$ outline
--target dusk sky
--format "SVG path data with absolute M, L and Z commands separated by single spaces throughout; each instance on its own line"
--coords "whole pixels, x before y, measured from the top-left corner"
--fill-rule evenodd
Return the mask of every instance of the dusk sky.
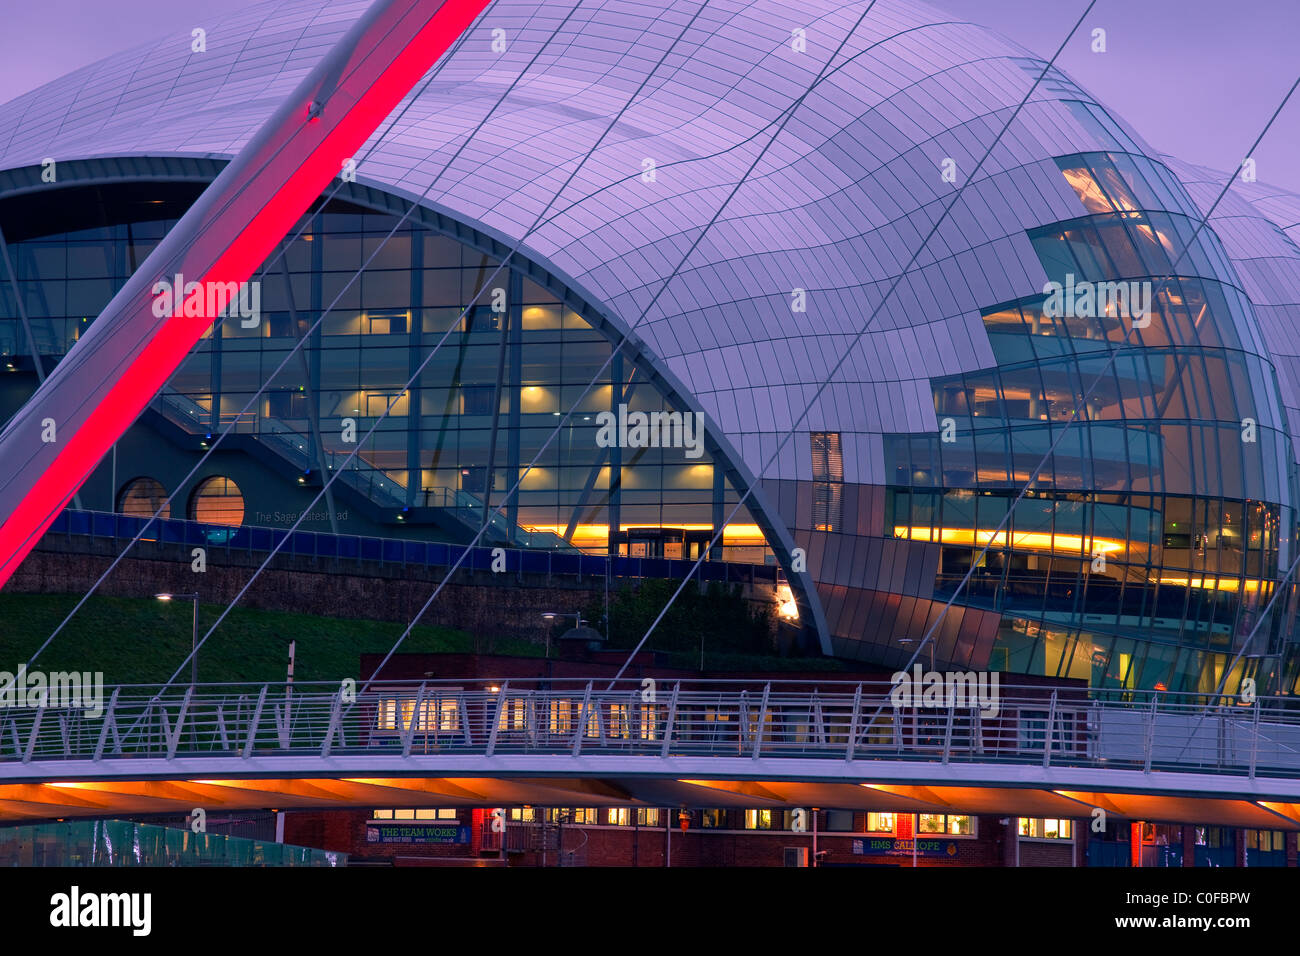
M 1057 64 L 1136 127 L 1156 149 L 1224 170 L 1236 166 L 1300 71 L 1300 4 L 1293 0 L 1262 0 L 1236 5 L 1212 0 L 1100 0 Z M 8 4 L 0 37 L 0 102 L 121 49 L 172 31 L 183 32 L 210 23 L 216 15 L 250 5 L 244 0 L 43 0 L 32 4 Z M 1049 58 L 1087 2 L 1031 0 L 934 0 L 934 4 L 959 18 L 985 24 Z M 1300 191 L 1300 91 L 1273 126 L 1256 155 L 1258 179 Z M 1107 29 L 1108 53 L 1093 54 L 1089 35 L 1095 26 Z

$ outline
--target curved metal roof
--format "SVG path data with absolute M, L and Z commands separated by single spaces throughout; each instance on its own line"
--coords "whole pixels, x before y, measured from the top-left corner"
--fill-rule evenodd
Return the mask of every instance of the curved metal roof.
M 1042 63 L 991 32 L 908 0 L 879 0 L 847 41 L 862 4 L 771 0 L 677 0 L 658 6 L 623 0 L 585 0 L 562 28 L 566 4 L 498 0 L 390 122 L 358 169 L 359 181 L 426 204 L 511 243 L 526 236 L 522 251 L 604 306 L 684 383 L 755 474 L 846 350 L 956 188 L 940 172 L 950 158 L 961 183 L 1028 90 Z M 1032 96 L 908 275 L 799 430 L 842 432 L 845 481 L 879 483 L 883 478 L 880 433 L 936 428 L 929 377 L 994 365 L 978 309 L 1040 290 L 1046 278 L 1023 230 L 1080 214 L 1077 201 L 1049 157 L 1109 146 L 1061 101 L 1086 95 L 1055 70 Z M 367 4 L 361 0 L 274 0 L 206 25 L 206 53 L 192 53 L 189 35 L 177 35 L 104 59 L 0 108 L 0 169 L 101 156 L 232 156 Z M 764 477 L 810 478 L 808 456 L 787 452 Z M 560 196 L 555 193 L 616 115 L 620 118 Z M 844 42 L 831 69 L 782 124 L 782 118 Z M 499 110 L 492 104 L 536 54 L 538 60 Z M 807 289 L 807 312 L 792 311 L 792 290 Z M 505 30 L 506 52 L 491 49 L 495 29 Z M 804 30 L 806 51 L 795 52 L 794 30 Z M 448 169 L 452 153 L 472 131 L 470 143 Z

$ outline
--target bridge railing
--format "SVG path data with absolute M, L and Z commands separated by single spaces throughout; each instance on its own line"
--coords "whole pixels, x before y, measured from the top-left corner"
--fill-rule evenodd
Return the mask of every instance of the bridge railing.
M 476 680 L 375 683 L 358 693 L 354 682 L 323 684 L 210 685 L 161 687 L 124 685 L 77 697 L 67 688 L 16 688 L 0 711 L 0 775 L 35 761 L 94 761 L 154 758 L 317 756 L 367 754 L 499 756 L 517 754 L 593 756 L 874 759 L 962 762 L 996 762 L 1276 775 L 1300 773 L 1300 712 L 1288 698 L 1259 698 L 1246 705 L 1226 698 L 1207 704 L 1205 696 L 1156 693 L 1097 694 L 1079 686 L 1006 686 L 983 698 L 956 692 L 902 698 L 886 683 L 711 681 L 623 681 L 610 689 L 604 681 L 507 681 L 490 685 Z

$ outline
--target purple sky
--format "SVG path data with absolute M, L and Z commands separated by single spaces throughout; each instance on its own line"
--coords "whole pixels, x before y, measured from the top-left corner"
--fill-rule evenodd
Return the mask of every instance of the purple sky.
M 1083 86 L 1130 121 L 1156 149 L 1222 169 L 1234 168 L 1300 71 L 1300 4 L 1292 0 L 1256 0 L 1234 4 L 1216 0 L 1101 0 L 1057 63 Z M 7 3 L 0 38 L 0 102 L 118 50 L 169 31 L 187 32 L 224 12 L 248 5 L 248 0 L 41 0 L 35 3 Z M 984 24 L 1049 58 L 1086 4 L 1084 0 L 930 0 L 957 17 Z M 1298 91 L 1256 153 L 1258 179 L 1300 191 L 1300 95 Z M 1107 30 L 1108 53 L 1090 52 L 1090 32 L 1096 26 Z

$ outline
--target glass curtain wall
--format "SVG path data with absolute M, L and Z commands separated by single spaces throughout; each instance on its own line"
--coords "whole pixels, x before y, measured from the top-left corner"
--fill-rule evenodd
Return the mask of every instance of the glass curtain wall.
M 985 544 L 993 543 L 967 585 L 962 601 L 998 609 L 1005 615 L 990 667 L 1081 679 L 1102 687 L 1208 690 L 1217 686 L 1226 660 L 1240 650 L 1292 554 L 1292 459 L 1274 373 L 1254 327 L 1250 302 L 1230 281 L 1235 275 L 1211 231 L 1195 232 L 1199 219 L 1167 169 L 1142 157 L 1106 152 L 1065 157 L 1056 162 L 1088 214 L 1028 232 L 1049 280 L 1061 285 L 1061 300 L 1044 294 L 986 309 L 983 317 L 998 365 L 975 373 L 932 379 L 937 419 L 953 421 L 948 434 L 887 436 L 886 459 L 892 482 L 890 529 L 894 535 L 942 544 L 937 596 L 950 596 Z M 1227 688 L 1257 670 L 1278 630 L 1276 622 L 1256 637 Z M 995 530 L 1025 483 L 1029 490 L 1002 531 Z M 1031 483 L 1031 474 L 1073 415 L 1074 421 Z

